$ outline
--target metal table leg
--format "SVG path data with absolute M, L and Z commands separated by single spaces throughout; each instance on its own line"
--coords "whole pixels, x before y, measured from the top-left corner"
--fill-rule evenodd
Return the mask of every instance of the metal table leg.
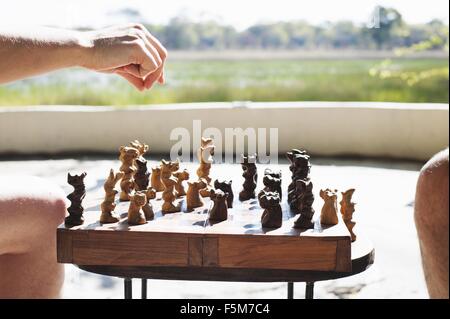
M 141 299 L 147 299 L 147 279 L 142 279 L 141 282 Z
M 294 283 L 292 282 L 288 282 L 287 287 L 287 299 L 293 299 L 294 293 Z
M 130 278 L 124 278 L 124 295 L 125 299 L 132 299 L 132 279 Z
M 314 282 L 306 282 L 306 286 L 305 299 L 314 299 Z

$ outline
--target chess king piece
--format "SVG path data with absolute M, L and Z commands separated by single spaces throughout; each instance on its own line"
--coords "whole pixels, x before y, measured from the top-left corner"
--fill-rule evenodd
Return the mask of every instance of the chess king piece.
M 200 195 L 200 190 L 205 188 L 206 186 L 206 182 L 204 179 L 200 179 L 202 180 L 192 182 L 188 182 L 188 188 L 186 198 L 187 207 L 188 211 L 191 211 L 196 208 L 199 207 L 203 206 L 204 204 Z
M 311 167 L 309 160 L 310 158 L 305 151 L 297 150 L 295 149 L 290 152 L 287 152 L 287 157 L 291 163 L 290 167 L 289 167 L 292 173 L 291 182 L 288 188 L 288 202 L 292 211 L 298 213 L 297 197 L 301 196 L 296 185 L 297 180 L 301 179 L 307 181 L 305 180 L 309 180 L 310 167 Z
M 337 190 L 331 190 L 327 188 L 326 190 L 320 190 L 320 197 L 324 200 L 324 204 L 321 211 L 320 222 L 324 225 L 334 225 L 338 224 L 338 218 L 337 213 L 338 215 L 337 202 Z
M 282 175 L 280 170 L 276 171 L 272 171 L 271 169 L 267 168 L 264 172 L 264 176 L 269 176 L 275 179 L 275 185 L 272 186 L 273 188 L 272 192 L 273 191 L 277 191 L 279 195 L 280 199 L 280 203 L 281 202 L 282 196 L 282 190 L 281 186 L 282 180 Z M 263 183 L 267 188 L 267 186 L 268 185 L 264 184 L 264 180 L 263 178 Z M 278 180 L 278 181 L 276 180 L 277 178 Z
M 179 164 L 178 160 L 174 162 L 162 160 L 161 165 L 161 180 L 164 186 L 164 190 L 162 195 L 163 203 L 161 209 L 163 213 L 172 213 L 181 211 L 180 205 L 173 205 L 176 198 L 175 190 L 175 186 L 178 182 L 177 178 L 172 175 L 179 169 Z
M 281 202 L 281 179 L 280 179 L 271 175 L 266 174 L 263 178 L 264 189 L 260 191 L 259 195 L 258 193 L 258 198 L 263 195 L 263 192 L 274 192 L 278 193 Z
M 209 213 L 209 220 L 217 222 L 219 222 L 227 220 L 228 214 L 227 200 L 228 194 L 220 190 L 211 190 L 211 194 L 210 197 L 213 202 L 213 206 Z
M 151 186 L 156 192 L 160 192 L 164 191 L 164 186 L 161 180 L 161 168 L 159 167 L 154 167 L 152 168 L 151 179 Z
M 172 175 L 176 178 L 177 178 L 177 183 L 175 186 L 176 197 L 181 197 L 186 195 L 186 192 L 183 185 L 183 181 L 187 181 L 188 180 L 190 176 L 188 171 L 185 169 L 186 170 L 176 172 Z
M 241 165 L 243 170 L 242 176 L 244 177 L 243 190 L 239 194 L 239 201 L 243 201 L 255 198 L 255 191 L 257 183 L 257 176 L 256 157 L 256 153 L 255 155 L 243 156 L 241 161 Z
M 123 172 L 118 171 L 115 175 L 113 169 L 111 169 L 108 177 L 104 184 L 105 196 L 104 200 L 101 205 L 101 210 L 102 212 L 100 218 L 100 223 L 105 224 L 118 222 L 121 219 L 113 213 L 116 206 L 115 201 L 115 197 L 118 192 L 114 188 L 117 183 L 123 176 Z
M 122 146 L 120 149 L 120 154 L 119 159 L 122 164 L 119 170 L 124 173 L 120 184 L 121 190 L 119 197 L 120 201 L 129 201 L 131 193 L 134 188 L 134 181 L 133 177 L 137 169 L 135 165 L 135 160 L 139 157 L 139 152 L 136 148 L 132 147 L 128 147 Z
M 139 191 L 130 197 L 130 203 L 128 213 L 128 224 L 131 225 L 139 225 L 144 224 L 146 223 L 146 219 L 144 214 L 142 210 L 141 210 L 144 205 L 146 204 L 147 200 L 145 193 L 141 191 Z
M 68 174 L 67 182 L 74 187 L 74 191 L 67 196 L 71 203 L 70 207 L 66 208 L 69 213 L 69 216 L 65 218 L 65 225 L 69 227 L 81 225 L 84 223 L 83 213 L 84 209 L 82 205 L 82 202 L 85 197 L 86 193 L 85 187 L 84 180 L 87 174 L 83 173 L 80 175 L 72 175 Z
M 228 208 L 232 208 L 233 206 L 234 196 L 232 188 L 232 181 L 220 180 L 215 180 L 214 183 L 214 187 L 216 190 L 220 190 L 228 194 L 227 199 L 227 206 Z
M 152 188 L 150 187 L 146 190 L 137 191 L 140 193 L 146 195 L 146 203 L 142 206 L 142 210 L 144 213 L 146 220 L 151 220 L 154 218 L 154 214 L 153 207 L 150 201 L 152 199 L 156 198 L 156 191 Z
M 148 172 L 147 165 L 147 161 L 141 157 L 138 157 L 135 162 L 137 167 L 136 173 L 135 173 L 134 177 L 135 189 L 138 191 L 145 190 L 148 188 L 150 179 L 150 173 Z
M 313 183 L 309 180 L 305 180 L 299 179 L 296 183 L 296 190 L 299 195 L 296 200 L 297 210 L 300 214 L 299 218 L 294 222 L 294 228 L 298 228 L 307 229 L 314 228 L 314 224 L 312 221 L 315 212 L 312 206 L 314 201 L 313 188 Z
M 211 184 L 211 179 L 209 176 L 211 167 L 213 160 L 213 158 L 215 147 L 211 138 L 206 138 L 202 137 L 200 149 L 197 152 L 197 157 L 200 164 L 196 172 L 199 179 L 204 179 L 207 185 L 204 189 L 200 190 L 200 194 L 204 197 L 209 197 L 212 189 Z
M 278 192 L 272 192 L 263 190 L 259 197 L 259 201 L 260 207 L 264 209 L 263 213 L 261 217 L 261 223 L 263 228 L 277 228 L 281 227 L 282 223 L 282 212 L 280 202 L 280 198 Z
M 354 194 L 355 189 L 351 188 L 353 189 L 349 189 L 346 191 L 341 193 L 342 195 L 342 199 L 340 203 L 341 207 L 340 206 L 340 211 L 344 222 L 351 235 L 352 241 L 352 242 L 356 240 L 356 236 L 353 231 L 353 228 L 356 224 L 352 219 L 355 208 L 354 209 L 355 204 L 352 200 L 353 192 Z

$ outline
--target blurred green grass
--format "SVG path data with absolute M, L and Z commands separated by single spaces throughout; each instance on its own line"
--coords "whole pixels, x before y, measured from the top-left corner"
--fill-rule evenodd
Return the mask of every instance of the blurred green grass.
M 86 70 L 74 70 L 58 72 L 44 77 L 27 80 L 0 87 L 0 105 L 5 106 L 36 105 L 108 105 L 119 106 L 167 103 L 232 101 L 241 100 L 264 101 L 378 101 L 401 102 L 432 102 L 449 103 L 448 76 L 437 76 L 422 81 L 412 86 L 398 78 L 381 79 L 369 75 L 370 69 L 383 60 L 379 59 L 269 60 L 249 61 L 223 60 L 201 61 L 169 61 L 166 68 L 167 84 L 163 86 L 156 85 L 152 90 L 140 93 L 123 80 L 112 75 L 96 75 Z M 394 70 L 404 72 L 418 72 L 438 68 L 448 68 L 448 59 L 394 59 L 391 66 Z

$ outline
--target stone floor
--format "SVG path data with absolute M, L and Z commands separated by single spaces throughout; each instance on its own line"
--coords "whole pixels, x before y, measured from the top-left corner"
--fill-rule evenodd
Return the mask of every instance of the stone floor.
M 356 188 L 354 199 L 357 204 L 354 218 L 357 223 L 355 233 L 364 233 L 373 241 L 376 251 L 375 264 L 364 273 L 347 278 L 316 283 L 315 298 L 427 298 L 426 288 L 423 276 L 417 237 L 413 217 L 413 205 L 416 181 L 421 164 L 408 162 L 356 159 L 319 158 L 312 161 L 311 176 L 315 186 L 316 204 L 320 210 L 321 200 L 318 194 L 319 189 L 328 187 L 342 190 L 352 187 Z M 40 176 L 49 179 L 62 186 L 68 193 L 72 188 L 66 184 L 67 172 L 77 173 L 85 171 L 89 174 L 86 180 L 88 192 L 101 188 L 110 168 L 119 168 L 119 162 L 114 157 L 101 156 L 56 159 L 36 158 L 32 159 L 4 158 L 0 161 L 0 175 L 11 174 L 27 174 Z M 231 296 L 235 298 L 286 298 L 286 289 L 285 283 L 252 283 L 204 282 L 149 280 L 149 298 L 227 298 Z M 64 289 L 64 298 L 123 298 L 123 280 L 88 273 L 68 264 L 66 268 L 66 279 Z M 304 283 L 296 283 L 295 288 L 295 298 L 304 298 Z M 218 165 L 211 170 L 219 175 L 213 177 L 227 177 L 227 172 Z M 139 296 L 140 284 L 139 280 L 134 280 L 134 295 Z M 183 164 L 193 175 L 195 171 L 194 164 Z M 287 162 L 281 162 L 278 166 L 287 172 Z M 288 183 L 288 173 L 284 173 L 284 184 Z M 234 165 L 232 170 L 240 171 L 240 165 Z M 236 181 L 232 183 L 238 188 L 241 181 Z

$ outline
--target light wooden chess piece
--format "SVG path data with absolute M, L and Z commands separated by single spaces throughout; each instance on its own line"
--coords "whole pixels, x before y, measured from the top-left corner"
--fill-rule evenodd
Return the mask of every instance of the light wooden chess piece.
M 185 169 L 186 170 L 176 172 L 172 175 L 176 178 L 177 178 L 177 183 L 175 186 L 176 197 L 178 197 L 178 198 L 183 196 L 186 195 L 186 192 L 183 185 L 183 181 L 187 181 L 189 178 L 189 172 Z
M 146 192 L 136 192 L 135 194 L 130 197 L 130 204 L 128 212 L 128 224 L 131 225 L 139 225 L 144 224 L 146 223 L 146 219 L 144 214 L 141 209 L 146 204 L 147 200 L 145 193 Z
M 153 167 L 152 169 L 151 167 L 152 173 L 150 178 L 151 180 L 151 187 L 157 192 L 165 191 L 164 190 L 164 185 L 162 184 L 161 177 L 161 168 L 159 167 Z
M 324 204 L 321 211 L 320 222 L 324 225 L 334 225 L 338 224 L 338 218 L 337 213 L 338 215 L 337 202 L 337 190 L 325 189 L 327 190 L 320 190 L 320 197 L 324 200 Z
M 199 161 L 200 165 L 197 170 L 197 175 L 199 179 L 204 179 L 207 185 L 204 189 L 200 190 L 200 194 L 204 197 L 209 197 L 212 189 L 211 184 L 211 179 L 209 176 L 211 167 L 213 160 L 213 158 L 215 147 L 211 138 L 206 138 L 202 137 L 200 149 L 197 152 L 197 157 Z
M 174 162 L 162 160 L 161 165 L 161 181 L 164 186 L 164 190 L 162 195 L 163 203 L 161 209 L 163 213 L 172 213 L 181 211 L 180 205 L 173 205 L 176 198 L 175 191 L 175 186 L 178 182 L 176 177 L 173 176 L 173 173 L 179 169 L 179 164 L 178 160 Z
M 187 207 L 188 211 L 191 211 L 196 208 L 199 207 L 203 206 L 204 204 L 200 195 L 200 190 L 206 187 L 206 182 L 204 179 L 200 179 L 202 180 L 192 182 L 188 182 L 188 188 L 186 198 Z
M 139 151 L 133 147 L 129 147 L 122 146 L 120 149 L 120 154 L 119 159 L 122 164 L 119 170 L 124 173 L 122 180 L 120 184 L 121 192 L 119 197 L 120 201 L 129 201 L 130 199 L 131 193 L 134 188 L 134 183 L 133 176 L 137 169 L 135 162 L 139 155 Z
M 118 222 L 121 219 L 113 213 L 116 206 L 115 201 L 115 197 L 118 192 L 114 188 L 118 181 L 123 177 L 124 173 L 119 171 L 115 175 L 113 169 L 111 169 L 108 177 L 104 184 L 105 196 L 104 200 L 101 205 L 101 210 L 102 212 L 100 218 L 100 223 L 105 224 Z
M 149 187 L 146 191 L 140 191 L 143 192 L 146 194 L 146 198 L 147 200 L 145 204 L 142 208 L 143 211 L 146 219 L 147 221 L 153 219 L 154 217 L 153 207 L 150 201 L 152 199 L 156 198 L 156 192 L 153 188 Z
M 352 242 L 356 240 L 356 236 L 353 231 L 353 227 L 354 227 L 356 223 L 352 220 L 353 214 L 355 210 L 354 205 L 355 207 L 355 203 L 351 201 L 355 189 L 351 188 L 344 192 L 341 192 L 342 196 L 342 199 L 340 203 L 341 207 L 340 206 L 340 211 L 342 215 L 345 224 L 351 235 L 352 241 Z
M 130 142 L 130 146 L 138 150 L 139 154 L 139 158 L 143 159 L 143 157 L 148 150 L 149 150 L 149 146 L 148 145 L 137 140 Z

